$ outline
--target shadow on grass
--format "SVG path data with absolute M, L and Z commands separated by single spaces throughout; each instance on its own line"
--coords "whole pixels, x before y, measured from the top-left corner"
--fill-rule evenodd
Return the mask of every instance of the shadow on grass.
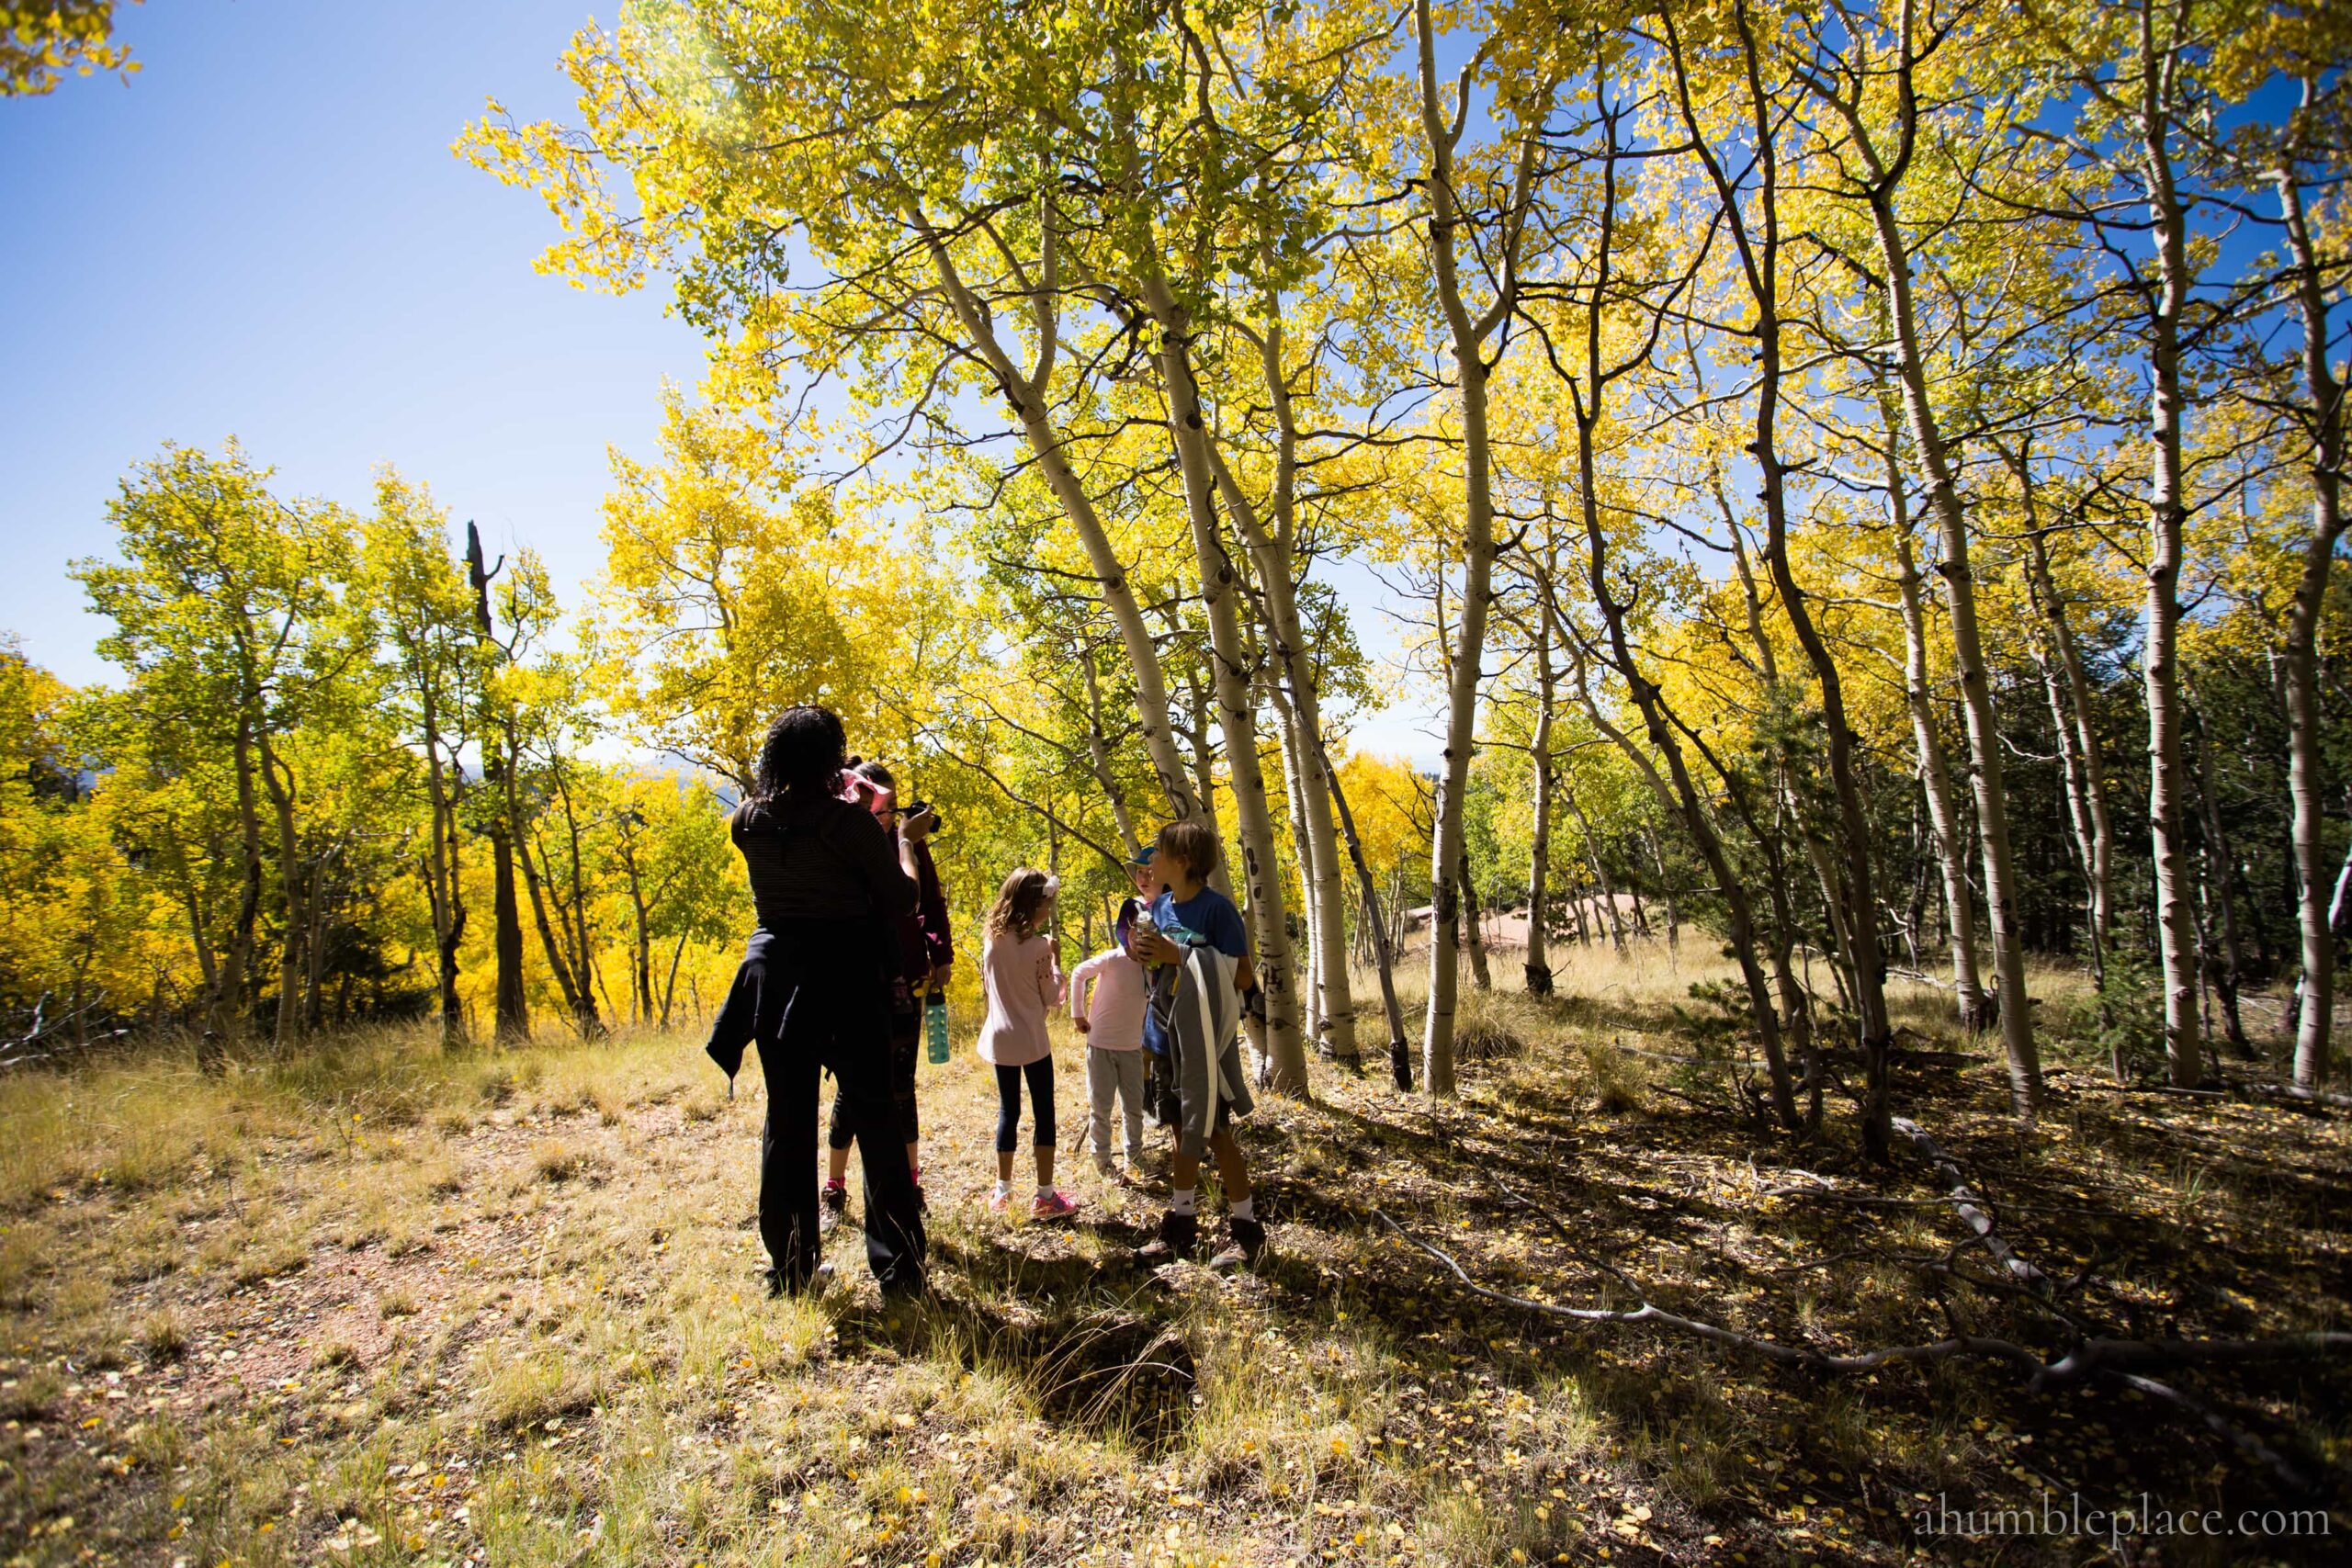
M 1151 1457 L 1180 1448 L 1191 1419 L 1199 1368 L 1182 1326 L 1149 1288 L 1149 1276 L 1130 1273 L 1118 1281 L 1098 1276 L 1093 1289 L 1046 1296 L 1034 1289 L 1023 1292 L 1023 1310 L 1008 1312 L 1001 1300 L 971 1290 L 977 1280 L 958 1273 L 916 1303 L 854 1301 L 834 1319 L 843 1347 L 935 1359 L 1016 1382 L 1027 1389 L 1041 1416 L 1091 1437 L 1115 1438 Z M 959 1249 L 943 1259 L 954 1265 L 971 1255 Z

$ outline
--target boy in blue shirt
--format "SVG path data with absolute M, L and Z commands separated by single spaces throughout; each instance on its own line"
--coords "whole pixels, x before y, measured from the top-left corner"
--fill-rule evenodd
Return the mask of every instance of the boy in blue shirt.
M 1156 1115 L 1178 1135 L 1170 1173 L 1172 1199 L 1157 1240 L 1140 1250 L 1141 1260 L 1154 1264 L 1190 1256 L 1198 1243 L 1197 1180 L 1204 1156 L 1214 1154 L 1228 1204 L 1229 1246 L 1211 1261 L 1215 1269 L 1255 1262 L 1264 1244 L 1264 1227 L 1257 1218 L 1245 1158 L 1230 1130 L 1230 1121 L 1253 1108 L 1238 1043 L 1238 1017 L 1258 986 L 1249 962 L 1246 925 L 1231 900 L 1206 884 L 1218 851 L 1215 835 L 1200 822 L 1179 822 L 1160 829 L 1150 866 L 1164 885 L 1136 921 L 1128 942 L 1128 953 L 1150 970 L 1152 1000 L 1144 1023 L 1145 1047 L 1155 1055 L 1159 1093 Z

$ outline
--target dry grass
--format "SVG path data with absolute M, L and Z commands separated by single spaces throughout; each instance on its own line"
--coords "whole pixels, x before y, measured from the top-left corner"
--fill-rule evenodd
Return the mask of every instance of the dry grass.
M 1826 1385 L 1642 1330 L 1583 1330 L 1468 1300 L 1370 1221 L 1379 1206 L 1502 1289 L 1625 1305 L 1628 1277 L 1673 1307 L 1779 1337 L 1846 1346 L 1939 1335 L 1945 1323 L 1913 1259 L 1951 1254 L 1958 1226 L 1919 1172 L 1858 1168 L 1842 1118 L 1828 1146 L 1799 1148 L 1750 1124 L 1730 1090 L 1739 1046 L 1689 987 L 1730 972 L 1695 931 L 1679 953 L 1562 952 L 1555 998 L 1464 987 L 1463 1096 L 1442 1106 L 1319 1068 L 1316 1104 L 1270 1100 L 1246 1128 L 1274 1234 L 1272 1261 L 1253 1279 L 1128 1267 L 1160 1199 L 1103 1183 L 1066 1153 L 1078 1224 L 1043 1228 L 987 1213 L 993 1087 L 968 1054 L 923 1078 L 937 1302 L 886 1311 L 865 1275 L 854 1226 L 831 1244 L 840 1280 L 821 1300 L 767 1300 L 752 1213 L 761 1093 L 754 1066 L 730 1102 L 691 1038 L 649 1034 L 451 1057 L 417 1033 L 372 1032 L 300 1059 L 246 1059 L 221 1080 L 151 1060 L 0 1085 L 0 1534 L 14 1562 L 772 1564 L 1673 1562 L 1904 1560 L 1916 1493 L 2013 1501 L 2049 1480 L 2230 1500 L 2267 1497 L 2262 1473 L 2202 1428 L 2098 1391 L 2038 1400 L 2000 1376 L 1953 1367 Z M 1985 1188 L 2021 1248 L 2092 1280 L 2067 1308 L 2136 1332 L 2256 1333 L 2343 1321 L 2344 1119 L 2321 1112 L 2115 1097 L 2063 1076 L 2045 1139 L 2022 1145 L 2007 1130 L 1996 1064 L 1960 1062 L 1905 1077 L 1897 1089 Z M 2340 1475 L 2352 1400 L 2332 1373 L 2202 1383 L 2272 1441 Z M 1989 1327 L 2046 1335 L 2032 1309 L 1945 1282 L 1956 1307 Z M 1888 1206 L 1761 1197 L 1784 1164 Z M 1932 990 L 1904 993 L 1905 1022 L 1957 1047 Z M 1071 1072 L 1059 1106 L 1067 1149 L 1085 1120 Z

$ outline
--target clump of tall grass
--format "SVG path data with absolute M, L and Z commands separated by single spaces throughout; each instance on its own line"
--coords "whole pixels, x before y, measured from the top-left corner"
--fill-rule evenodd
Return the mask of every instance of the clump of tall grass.
M 1644 1076 L 1635 1062 L 1611 1044 L 1592 1044 L 1585 1047 L 1582 1055 L 1591 1084 L 1595 1101 L 1600 1111 L 1612 1114 L 1632 1114 L 1643 1109 Z

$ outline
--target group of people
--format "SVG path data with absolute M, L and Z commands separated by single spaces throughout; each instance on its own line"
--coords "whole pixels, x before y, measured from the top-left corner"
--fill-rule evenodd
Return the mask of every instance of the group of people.
M 748 1047 L 757 1045 L 770 1097 L 763 1133 L 759 1218 L 774 1292 L 806 1291 L 822 1278 L 821 1235 L 845 1212 L 848 1151 L 861 1154 L 867 1260 L 887 1296 L 927 1290 L 916 1075 L 927 1002 L 943 995 L 955 956 L 947 909 L 928 845 L 938 818 L 920 803 L 901 809 L 888 769 L 852 758 L 839 716 L 820 705 L 788 708 L 769 727 L 751 790 L 729 825 L 751 881 L 757 924 L 707 1048 L 731 1081 Z M 988 915 L 981 970 L 988 1006 L 978 1053 L 994 1066 L 1000 1099 L 992 1210 L 1010 1211 L 1025 1085 L 1037 1183 L 1029 1212 L 1042 1221 L 1072 1214 L 1078 1204 L 1053 1183 L 1057 1129 L 1050 1015 L 1067 1000 L 1074 1027 L 1086 1038 L 1092 1147 L 1098 1169 L 1118 1180 L 1139 1179 L 1147 1118 L 1172 1129 L 1169 1204 L 1156 1236 L 1137 1251 L 1146 1265 L 1193 1256 L 1200 1244 L 1197 1186 L 1203 1160 L 1215 1156 L 1227 1202 L 1227 1244 L 1212 1261 L 1218 1268 L 1255 1262 L 1265 1242 L 1232 1120 L 1252 1109 L 1238 1027 L 1258 987 L 1238 909 L 1214 886 L 1217 840 L 1203 824 L 1172 822 L 1128 863 L 1136 893 L 1119 911 L 1113 945 L 1062 975 L 1051 926 L 1058 884 L 1044 871 L 1023 867 L 1007 875 Z M 820 1078 L 836 1078 L 824 1186 L 815 1178 Z M 1122 1114 L 1126 1165 L 1120 1167 L 1112 1139 L 1114 1108 Z

